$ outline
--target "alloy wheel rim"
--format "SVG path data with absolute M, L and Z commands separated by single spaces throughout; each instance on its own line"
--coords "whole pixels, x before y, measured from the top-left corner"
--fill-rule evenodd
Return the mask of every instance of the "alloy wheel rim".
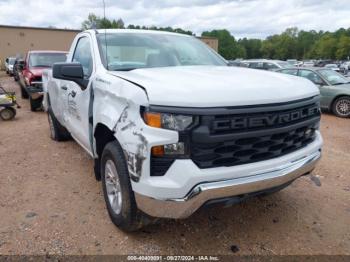
M 122 207 L 122 195 L 119 177 L 117 170 L 113 161 L 108 159 L 105 165 L 105 182 L 108 200 L 110 205 L 112 209 L 116 214 L 120 214 Z
M 339 100 L 336 106 L 336 109 L 338 113 L 339 114 L 343 116 L 349 116 L 350 114 L 350 100 L 348 99 L 342 99 L 340 100 Z

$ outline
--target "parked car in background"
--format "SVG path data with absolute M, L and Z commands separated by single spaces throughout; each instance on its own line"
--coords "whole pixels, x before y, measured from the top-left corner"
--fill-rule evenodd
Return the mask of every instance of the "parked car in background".
M 286 60 L 286 62 L 295 67 L 297 67 L 299 65 L 299 61 L 296 59 L 290 59 Z
M 13 66 L 16 58 L 14 57 L 9 57 L 5 59 L 5 69 L 7 74 L 12 75 L 13 73 Z
M 350 69 L 350 61 L 346 61 L 342 63 L 339 67 L 342 72 L 344 72 L 344 73 L 349 71 Z
M 16 58 L 15 63 L 14 61 L 13 72 L 13 76 L 15 81 L 18 81 L 19 79 L 19 73 L 22 71 L 24 63 L 24 59 L 20 58 Z
M 331 69 L 337 72 L 340 72 L 340 68 L 335 64 L 327 64 L 323 67 L 326 68 Z
M 321 108 L 328 110 L 332 112 L 339 117 L 350 117 L 350 79 L 345 77 L 337 72 L 331 69 L 327 68 L 298 68 L 277 70 L 279 72 L 307 78 L 319 87 L 321 96 Z
M 228 66 L 235 66 L 239 67 L 241 63 L 241 60 L 228 60 L 227 63 Z
M 300 66 L 305 67 L 314 67 L 315 65 L 316 64 L 312 61 L 303 61 L 302 65 Z
M 319 67 L 323 67 L 327 64 L 330 64 L 334 61 L 327 59 L 325 60 L 317 60 L 314 64 L 314 66 Z
M 41 107 L 42 103 L 43 96 L 42 83 L 42 71 L 48 68 L 51 68 L 54 63 L 58 62 L 62 62 L 66 61 L 67 56 L 67 52 L 61 51 L 29 51 L 26 56 L 24 60 L 23 70 L 19 74 L 19 82 L 21 89 L 22 98 L 29 98 L 31 110 L 35 111 Z
M 255 69 L 259 69 L 273 71 L 284 68 L 290 68 L 294 66 L 285 61 L 277 60 L 258 59 L 256 60 L 242 60 L 241 62 L 241 66 Z

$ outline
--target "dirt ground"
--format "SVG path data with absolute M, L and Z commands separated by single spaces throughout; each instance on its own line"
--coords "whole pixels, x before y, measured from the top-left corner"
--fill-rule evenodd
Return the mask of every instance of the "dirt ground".
M 166 255 L 199 254 L 239 254 L 243 255 L 258 254 L 268 255 L 281 254 L 350 254 L 350 119 L 340 119 L 328 114 L 323 114 L 321 128 L 325 143 L 322 159 L 312 176 L 302 177 L 284 190 L 271 196 L 253 199 L 247 202 L 228 208 L 215 207 L 201 210 L 187 220 L 164 220 L 137 233 L 127 234 L 117 229 L 109 219 L 105 206 L 100 183 L 95 180 L 93 173 L 93 162 L 85 152 L 73 141 L 58 143 L 50 140 L 47 117 L 44 112 L 30 112 L 28 101 L 18 99 L 21 106 L 15 120 L 6 122 L 0 120 L 0 254 L 161 254 Z M 19 98 L 19 88 L 13 80 L 1 73 L 0 83 L 9 90 L 15 90 Z

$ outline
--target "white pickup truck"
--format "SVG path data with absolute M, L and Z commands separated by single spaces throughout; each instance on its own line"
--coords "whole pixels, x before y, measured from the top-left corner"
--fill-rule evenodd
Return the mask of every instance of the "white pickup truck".
M 158 218 L 186 218 L 202 206 L 219 203 L 231 204 L 253 196 L 277 191 L 288 185 L 300 176 L 310 173 L 321 156 L 322 139 L 319 130 L 320 113 L 319 104 L 319 92 L 316 86 L 306 79 L 277 73 L 244 68 L 227 67 L 225 60 L 204 44 L 192 36 L 163 32 L 136 30 L 88 30 L 77 35 L 72 45 L 66 63 L 55 63 L 52 69 L 43 73 L 44 103 L 48 116 L 52 139 L 61 141 L 72 137 L 94 158 L 96 179 L 101 180 L 107 208 L 112 221 L 120 228 L 127 231 L 136 230 Z

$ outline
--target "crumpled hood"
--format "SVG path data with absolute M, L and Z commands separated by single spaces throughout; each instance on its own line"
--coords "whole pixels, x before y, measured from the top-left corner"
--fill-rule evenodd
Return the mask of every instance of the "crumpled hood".
M 274 103 L 286 102 L 300 99 L 320 94 L 318 88 L 310 81 L 302 78 L 274 72 L 236 67 L 216 66 L 185 66 L 181 67 L 169 67 L 140 69 L 129 71 L 119 71 L 111 72 L 112 74 L 133 82 L 145 88 L 149 99 L 149 103 L 153 105 L 188 107 L 212 107 L 229 106 L 250 105 Z
M 46 69 L 48 69 L 48 67 L 33 67 L 29 69 L 29 70 L 33 75 L 37 77 L 42 76 L 43 71 Z

